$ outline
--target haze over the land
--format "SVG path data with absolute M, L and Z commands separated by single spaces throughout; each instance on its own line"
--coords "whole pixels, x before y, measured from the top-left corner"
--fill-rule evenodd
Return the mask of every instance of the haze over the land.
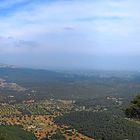
M 68 0 L 0 0 L 0 61 L 4 63 L 31 67 L 48 68 L 72 68 L 101 69 L 140 70 L 140 30 L 140 0 Z

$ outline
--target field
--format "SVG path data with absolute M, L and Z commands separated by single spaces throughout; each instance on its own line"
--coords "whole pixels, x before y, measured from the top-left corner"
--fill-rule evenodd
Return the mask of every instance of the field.
M 77 131 L 76 129 L 72 128 L 68 125 L 65 125 L 61 126 L 56 123 L 55 122 L 55 118 L 64 114 L 66 114 L 72 112 L 76 110 L 79 111 L 83 109 L 73 104 L 72 101 L 63 100 L 57 101 L 59 100 L 45 100 L 37 103 L 26 103 L 11 105 L 2 105 L 0 108 L 3 112 L 3 114 L 0 118 L 1 125 L 7 126 L 18 126 L 18 125 L 22 126 L 24 130 L 28 131 L 33 133 L 37 139 L 42 139 L 46 137 L 47 137 L 50 139 L 57 133 L 63 135 L 66 140 L 73 139 L 79 140 L 83 138 L 86 140 L 90 140 L 90 138 L 85 136 Z M 6 108 L 9 107 L 8 109 Z

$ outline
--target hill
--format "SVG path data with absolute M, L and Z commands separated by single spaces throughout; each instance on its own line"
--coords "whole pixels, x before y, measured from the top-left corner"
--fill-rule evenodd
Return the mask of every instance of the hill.
M 140 139 L 140 125 L 137 124 L 137 123 L 127 120 L 121 116 L 116 114 L 113 114 L 109 112 L 104 111 L 102 112 L 88 112 L 85 111 L 81 112 L 73 112 L 69 114 L 64 115 L 56 118 L 56 122 L 61 125 L 65 125 L 63 124 L 69 125 L 75 128 L 81 133 L 89 137 L 95 138 L 97 140 L 120 140 L 127 139 L 136 140 Z
M 36 139 L 33 134 L 23 130 L 21 127 L 13 126 L 0 126 L 0 140 L 36 140 Z

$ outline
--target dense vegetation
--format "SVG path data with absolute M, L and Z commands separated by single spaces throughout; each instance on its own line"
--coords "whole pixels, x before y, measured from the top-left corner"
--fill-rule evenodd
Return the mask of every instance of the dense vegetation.
M 36 100 L 41 100 L 45 98 L 70 99 L 75 99 L 73 100 L 82 99 L 91 99 L 104 97 L 109 96 L 123 97 L 127 100 L 129 100 L 134 96 L 140 91 L 140 74 L 136 72 L 125 72 L 119 73 L 121 72 L 114 72 L 113 74 L 109 74 L 112 72 L 103 72 L 105 71 L 97 72 L 90 72 L 86 74 L 85 73 L 81 74 L 68 73 L 64 72 L 59 72 L 44 70 L 40 70 L 11 68 L 0 68 L 0 78 L 2 78 L 9 82 L 14 82 L 29 90 L 20 92 L 4 89 L 0 89 L 0 101 L 6 102 L 10 98 L 5 98 L 5 96 L 12 95 L 14 96 L 17 102 L 21 102 L 21 101 L 33 98 Z M 34 90 L 35 92 L 33 93 L 30 91 Z M 30 95 L 30 97 L 28 93 L 32 93 Z
M 1 125 L 0 128 L 0 140 L 36 140 L 36 139 L 33 134 L 23 130 L 21 127 L 13 126 L 5 126 Z
M 127 108 L 126 107 L 125 113 L 127 117 L 131 118 L 140 119 L 140 95 L 137 96 L 132 100 Z
M 98 140 L 117 140 L 128 139 L 135 140 L 140 139 L 140 126 L 134 122 L 126 119 L 122 110 L 132 97 L 136 96 L 140 89 L 140 73 L 136 72 L 116 72 L 109 74 L 112 72 L 92 72 L 79 74 L 79 73 L 47 71 L 48 70 L 41 70 L 10 68 L 0 68 L 0 77 L 8 82 L 14 82 L 27 89 L 26 91 L 15 91 L 7 88 L 0 88 L 0 102 L 3 103 L 15 104 L 32 100 L 37 101 L 47 99 L 67 99 L 74 100 L 75 102 L 74 106 L 78 106 L 78 108 L 82 108 L 82 112 L 72 112 L 76 110 L 71 110 L 71 113 L 57 118 L 56 122 L 60 124 L 66 124 L 70 125 L 75 128 L 80 132 L 90 137 L 96 138 Z M 140 119 L 140 96 L 137 96 L 130 104 L 125 111 L 127 117 Z M 29 115 L 48 114 L 45 108 L 38 105 L 33 106 L 19 105 L 18 110 L 22 112 Z M 12 108 L 3 108 L 6 115 L 15 113 L 15 110 Z M 53 135 L 52 139 L 64 139 L 63 135 Z M 11 99 L 11 95 L 13 96 Z
M 57 133 L 53 135 L 52 134 L 51 138 L 48 139 L 50 140 L 66 140 L 66 139 L 61 133 Z
M 57 123 L 62 124 L 67 124 L 72 126 L 78 130 L 80 132 L 88 136 L 96 139 L 97 140 L 117 140 L 128 139 L 135 140 L 140 139 L 140 125 L 137 124 L 133 122 L 131 122 L 119 116 L 103 111 L 105 112 L 76 112 L 68 114 L 64 116 L 58 117 L 56 120 Z

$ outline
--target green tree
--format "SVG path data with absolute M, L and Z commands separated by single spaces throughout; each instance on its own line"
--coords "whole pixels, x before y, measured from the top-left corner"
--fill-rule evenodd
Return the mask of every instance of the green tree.
M 140 95 L 137 96 L 131 101 L 129 105 L 125 110 L 125 115 L 130 118 L 133 118 L 140 119 Z

